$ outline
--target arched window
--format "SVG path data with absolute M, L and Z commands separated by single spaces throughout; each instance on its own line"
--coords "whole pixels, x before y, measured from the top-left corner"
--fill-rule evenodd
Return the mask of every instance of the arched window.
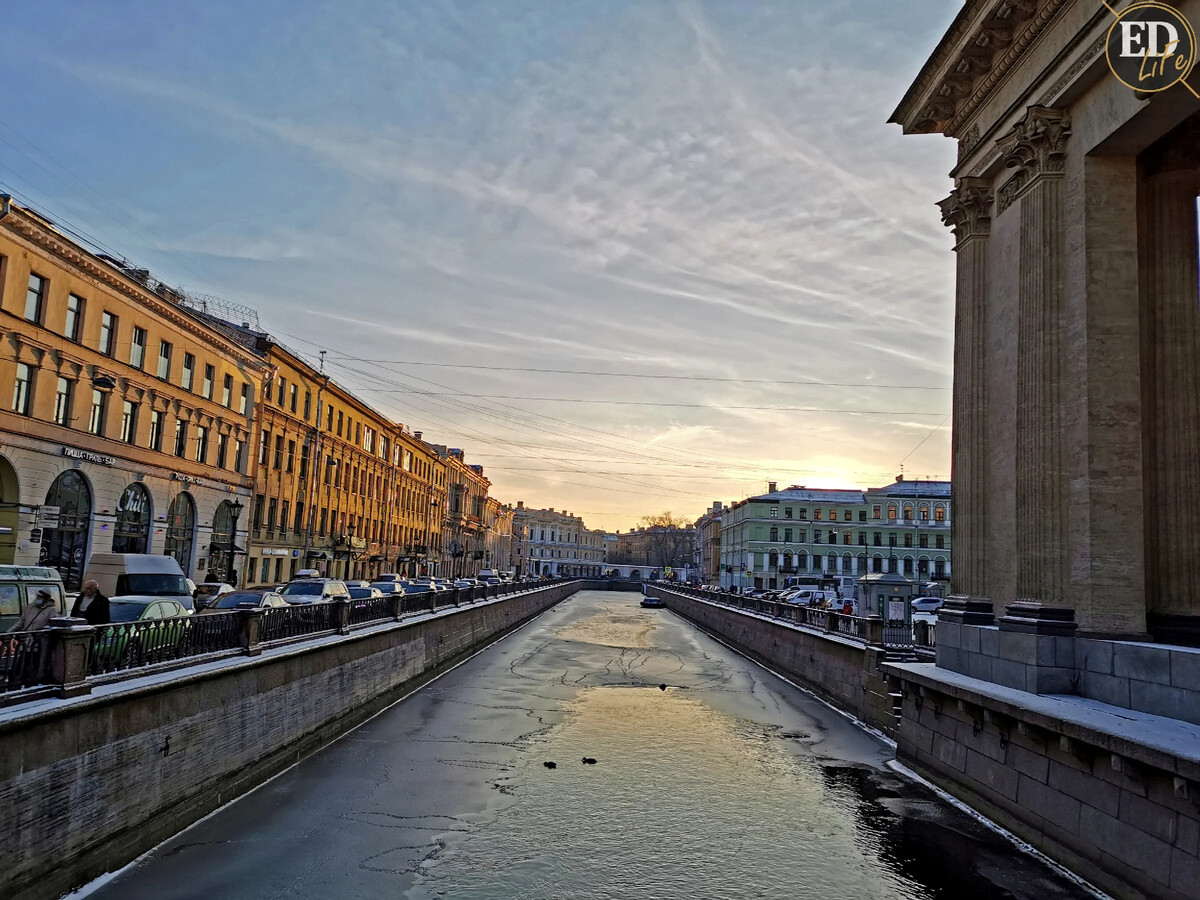
M 789 551 L 785 551 L 782 556 L 782 565 L 785 570 L 789 570 L 793 568 L 793 554 Z
M 877 554 L 872 557 L 871 564 L 871 571 L 877 573 L 883 572 L 883 559 L 881 555 Z
M 894 502 L 890 502 L 888 505 L 888 520 L 895 520 L 897 517 L 897 504 Z
M 87 548 L 91 525 L 92 499 L 90 487 L 85 477 L 77 470 L 69 469 L 57 476 L 46 495 L 45 506 L 58 508 L 58 519 L 56 527 L 43 529 L 38 563 L 57 569 L 62 576 L 65 588 L 70 591 L 79 589 L 86 561 Z
M 938 504 L 934 510 L 934 519 L 938 522 L 945 522 L 945 508 L 942 504 Z
M 778 568 L 779 556 L 777 550 L 771 550 L 768 554 L 768 565 L 773 569 Z
M 797 567 L 799 571 L 804 572 L 809 571 L 808 554 L 802 550 L 797 557 Z
M 116 553 L 130 553 L 143 554 L 148 553 L 152 510 L 151 498 L 147 489 L 140 483 L 132 483 L 124 491 L 117 502 L 117 516 L 114 528 L 112 551 Z
M 911 521 L 913 516 L 913 507 L 911 503 L 905 503 L 903 509 L 903 518 L 907 521 Z
M 175 557 L 186 577 L 191 573 L 196 518 L 194 501 L 187 492 L 180 492 L 172 501 L 167 514 L 167 531 L 163 554 Z
M 927 557 L 921 556 L 918 561 L 918 575 L 924 578 L 928 577 L 930 573 L 930 561 Z
M 211 543 L 209 549 L 208 571 L 228 582 L 235 563 L 230 557 L 231 546 L 235 555 L 244 551 L 235 544 L 236 538 L 234 533 L 236 525 L 233 513 L 233 507 L 230 501 L 221 501 L 214 512 Z
M 827 557 L 827 567 L 826 571 L 833 572 L 837 569 L 838 554 L 830 552 Z
M 920 504 L 918 511 L 918 517 L 920 521 L 929 521 L 929 507 L 925 504 Z

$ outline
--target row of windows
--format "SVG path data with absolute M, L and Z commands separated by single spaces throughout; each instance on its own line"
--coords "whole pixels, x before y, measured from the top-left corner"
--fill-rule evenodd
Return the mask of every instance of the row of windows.
M 902 512 L 904 520 L 913 521 L 915 512 L 917 521 L 929 521 L 931 509 L 928 505 L 915 506 L 910 503 L 905 503 L 902 508 L 896 503 L 889 503 L 887 509 L 887 519 L 896 521 Z M 808 519 L 809 509 L 803 508 L 783 507 L 785 519 L 792 519 L 794 510 L 800 520 Z M 946 506 L 937 503 L 932 509 L 934 521 L 945 522 Z M 873 505 L 871 519 L 881 521 L 883 510 L 882 505 Z M 840 520 L 848 522 L 855 520 L 852 509 L 843 509 Z M 812 517 L 814 521 L 822 521 L 825 511 L 820 508 L 813 508 Z M 828 512 L 828 521 L 839 521 L 838 510 L 831 508 Z M 862 522 L 868 521 L 866 510 L 858 510 L 857 521 Z M 770 510 L 770 518 L 778 518 L 780 506 L 772 506 Z
M 312 526 L 318 536 L 324 537 L 328 534 L 347 535 L 352 527 L 355 535 L 371 543 L 378 543 L 390 530 L 390 543 L 395 544 L 407 540 L 409 544 L 440 545 L 440 541 L 427 530 L 420 530 L 394 523 L 389 528 L 381 520 L 352 514 L 348 515 L 334 508 L 321 507 L 315 522 L 306 521 L 304 504 L 297 501 L 293 515 L 290 502 L 257 494 L 256 498 L 253 528 L 259 530 L 265 527 L 268 532 L 274 534 L 277 528 L 282 536 L 286 536 L 290 526 L 297 535 Z
M 814 529 L 812 543 L 823 543 L 836 544 L 841 543 L 847 545 L 854 543 L 854 533 L 849 530 L 839 532 L 833 528 L 826 533 L 820 529 Z M 914 536 L 910 531 L 902 534 L 902 545 L 906 547 L 914 547 Z M 795 541 L 807 544 L 807 529 L 797 529 L 795 533 Z M 780 528 L 773 526 L 769 530 L 769 541 L 774 542 L 780 541 Z M 868 546 L 868 533 L 860 530 L 857 534 L 857 545 Z M 883 546 L 884 533 L 875 531 L 872 536 L 873 546 Z M 793 528 L 784 528 L 782 532 L 784 544 L 793 542 Z M 922 534 L 917 535 L 918 547 L 929 547 L 929 534 Z M 936 548 L 944 549 L 945 534 L 936 534 L 934 538 Z M 898 546 L 898 535 L 890 532 L 887 536 L 887 546 Z
M 209 465 L 210 428 L 196 425 L 194 438 L 188 435 L 192 424 L 182 418 L 176 418 L 172 453 L 176 456 Z M 56 386 L 53 422 L 62 427 L 75 428 L 79 417 L 75 413 L 75 396 L 77 384 L 75 380 L 59 377 Z M 35 369 L 27 364 L 17 364 L 12 408 L 14 412 L 28 417 L 32 414 Z M 87 414 L 86 432 L 103 437 L 107 436 L 107 424 L 111 395 L 108 391 L 92 388 Z M 234 440 L 234 456 L 229 458 L 230 441 L 228 434 L 218 434 L 215 463 L 216 467 L 245 473 L 245 440 Z M 138 439 L 138 424 L 141 405 L 128 400 L 122 400 L 119 441 L 136 446 Z M 167 414 L 162 411 L 151 409 L 146 448 L 162 453 Z
M 857 559 L 858 571 L 882 572 L 886 570 L 911 576 L 917 574 L 924 576 L 944 577 L 946 570 L 946 560 L 905 557 L 901 559 L 894 556 L 885 558 L 877 554 L 870 558 L 860 555 Z M 847 555 L 840 556 L 831 553 L 826 556 L 816 555 L 810 557 L 801 553 L 794 568 L 790 562 L 784 561 L 785 575 L 793 570 L 797 573 L 816 572 L 850 572 L 855 566 L 854 558 Z M 760 559 L 758 567 L 751 571 L 768 572 L 778 564 L 774 561 Z M 737 567 L 727 564 L 725 571 L 733 573 Z
M 44 327 L 45 301 L 49 287 L 49 279 L 32 272 L 29 277 L 24 318 L 33 323 Z M 87 301 L 75 294 L 68 294 L 64 326 L 64 337 L 81 344 Z M 102 310 L 97 350 L 110 358 L 116 358 L 120 327 L 119 317 L 108 310 Z M 128 365 L 139 370 L 145 369 L 148 335 L 146 328 L 134 326 L 131 332 Z M 172 342 L 160 340 L 155 375 L 162 380 L 170 382 L 174 348 Z M 190 392 L 196 393 L 197 363 L 194 353 L 184 352 L 180 376 L 180 386 Z M 213 399 L 216 374 L 214 365 L 205 364 L 200 383 L 200 394 L 207 399 Z M 232 410 L 234 384 L 233 375 L 226 374 L 223 378 L 221 404 Z M 249 404 L 250 385 L 244 382 L 240 388 L 238 412 L 245 416 Z

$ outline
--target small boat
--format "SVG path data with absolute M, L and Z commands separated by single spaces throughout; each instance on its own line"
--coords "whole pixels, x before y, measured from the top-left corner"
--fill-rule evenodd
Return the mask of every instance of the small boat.
M 665 607 L 664 602 L 658 598 L 650 596 L 643 596 L 640 606 L 647 608 L 661 608 Z

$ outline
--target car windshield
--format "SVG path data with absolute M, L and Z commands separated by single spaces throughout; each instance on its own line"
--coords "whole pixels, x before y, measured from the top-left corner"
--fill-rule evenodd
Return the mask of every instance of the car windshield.
M 120 623 L 136 621 L 147 607 L 148 604 L 136 603 L 127 603 L 116 601 L 110 602 L 109 614 L 111 623 Z
M 232 592 L 224 595 L 217 600 L 210 608 L 230 609 L 237 608 L 240 603 L 247 602 L 253 603 L 257 605 L 260 601 L 261 595 L 254 592 Z
M 323 591 L 323 582 L 295 582 L 287 584 L 280 593 L 284 595 L 320 595 Z
M 169 597 L 192 596 L 183 575 L 139 573 L 126 573 L 117 577 L 116 596 L 133 595 Z

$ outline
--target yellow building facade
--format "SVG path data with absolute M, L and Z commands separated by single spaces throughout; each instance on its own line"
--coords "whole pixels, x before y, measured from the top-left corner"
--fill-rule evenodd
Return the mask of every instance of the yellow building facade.
M 265 368 L 259 358 L 205 322 L 183 293 L 154 280 L 148 272 L 91 252 L 36 214 L 0 194 L 0 382 L 13 387 L 0 406 L 0 563 L 39 564 L 57 567 L 69 589 L 78 587 L 92 552 L 165 553 L 176 557 L 186 575 L 198 579 L 228 569 L 244 536 L 245 519 L 237 519 L 249 499 L 253 427 Z

